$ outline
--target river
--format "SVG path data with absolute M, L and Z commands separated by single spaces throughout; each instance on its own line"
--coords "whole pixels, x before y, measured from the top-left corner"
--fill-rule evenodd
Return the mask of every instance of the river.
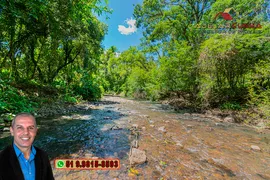
M 39 131 L 35 141 L 35 145 L 45 150 L 50 157 L 53 168 L 55 179 L 159 179 L 251 179 L 270 179 L 270 135 L 269 131 L 259 132 L 255 129 L 242 125 L 232 123 L 216 122 L 212 120 L 201 116 L 197 114 L 183 114 L 174 112 L 169 106 L 145 101 L 137 101 L 119 97 L 105 96 L 101 102 L 91 103 L 92 109 L 81 113 L 76 113 L 54 117 L 37 119 Z M 121 167 L 119 170 L 64 170 L 54 168 L 53 160 L 57 158 L 93 158 L 91 157 L 104 158 L 119 158 Z M 130 144 L 134 139 L 130 128 L 136 124 L 139 133 L 138 140 L 138 149 L 142 150 L 146 152 L 147 160 L 144 164 L 138 165 L 131 168 L 129 161 Z M 9 132 L 0 134 L 0 150 L 12 142 Z M 260 148 L 260 150 L 256 150 L 255 146 Z

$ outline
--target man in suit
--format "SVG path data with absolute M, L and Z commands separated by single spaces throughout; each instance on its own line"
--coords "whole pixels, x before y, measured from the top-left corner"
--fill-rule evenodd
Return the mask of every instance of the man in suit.
M 12 145 L 7 146 L 0 154 L 0 180 L 54 180 L 52 170 L 48 156 L 44 151 L 32 145 L 34 141 L 35 137 L 37 133 L 37 128 L 36 121 L 34 116 L 28 113 L 20 113 L 14 117 L 10 129 L 11 135 L 15 137 Z

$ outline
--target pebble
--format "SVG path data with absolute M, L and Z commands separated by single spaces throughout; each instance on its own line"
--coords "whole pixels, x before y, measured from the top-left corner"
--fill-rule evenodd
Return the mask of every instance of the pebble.
M 177 142 L 176 145 L 177 146 L 181 147 L 182 149 L 183 145 L 179 142 Z
M 150 127 L 155 127 L 155 125 L 150 125 Z
M 133 127 L 137 129 L 138 128 L 138 124 L 132 124 L 132 128 Z
M 230 123 L 234 122 L 234 118 L 230 116 L 228 116 L 224 118 L 224 121 L 227 122 L 232 122 Z
M 183 115 L 188 116 L 192 115 L 189 113 L 184 113 Z
M 166 132 L 165 127 L 163 126 L 161 127 L 160 128 L 159 126 L 158 131 L 165 132 Z
M 251 149 L 255 151 L 261 151 L 260 147 L 259 147 L 255 145 L 251 145 Z
M 194 126 L 190 125 L 187 125 L 187 128 L 192 128 Z
M 224 124 L 220 123 L 215 123 L 216 126 L 226 126 Z
M 102 119 L 107 120 L 113 119 L 111 117 L 107 116 Z

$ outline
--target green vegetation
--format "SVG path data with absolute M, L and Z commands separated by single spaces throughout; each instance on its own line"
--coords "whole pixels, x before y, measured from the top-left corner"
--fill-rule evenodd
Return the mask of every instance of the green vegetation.
M 103 54 L 101 58 L 103 63 L 102 73 L 107 85 L 105 90 L 138 98 L 157 100 L 170 97 L 182 99 L 181 105 L 198 109 L 219 108 L 223 110 L 230 110 L 237 111 L 252 108 L 263 114 L 265 119 L 270 119 L 269 105 L 270 97 L 269 83 L 270 77 L 269 65 L 270 61 L 270 31 L 269 18 L 265 12 L 268 5 L 265 1 L 257 0 L 250 4 L 248 0 L 234 1 L 229 0 L 207 1 L 162 1 L 144 0 L 143 5 L 136 5 L 134 12 L 138 27 L 142 28 L 144 36 L 139 47 L 131 47 L 116 57 L 117 49 L 113 47 Z M 217 13 L 222 12 L 227 8 L 234 8 L 230 13 L 234 19 L 226 22 L 222 17 L 214 19 Z M 262 29 L 248 28 L 243 28 L 242 24 L 261 24 Z
M 42 104 L 60 100 L 66 102 L 75 103 L 82 99 L 89 100 L 94 100 L 100 98 L 103 91 L 102 86 L 99 82 L 98 68 L 99 66 L 99 58 L 103 51 L 101 43 L 107 30 L 106 24 L 101 23 L 96 16 L 109 11 L 106 5 L 104 6 L 98 0 L 88 1 L 84 0 L 76 1 L 67 1 L 63 0 L 49 1 L 25 1 L 19 0 L 17 1 L 0 1 L 0 84 L 0 113 L 15 113 L 23 111 L 27 111 L 32 112 Z
M 231 0 L 201 0 L 197 1 L 179 0 L 144 0 L 142 4 L 135 6 L 134 14 L 138 27 L 142 29 L 144 36 L 139 47 L 131 47 L 127 50 L 119 54 L 115 46 L 103 51 L 101 44 L 106 32 L 106 25 L 98 20 L 97 15 L 108 12 L 108 8 L 97 1 L 80 0 L 75 2 L 62 0 L 52 1 L 17 1 L 4 1 L 0 3 L 0 83 L 0 113 L 13 113 L 21 111 L 31 111 L 50 100 L 48 94 L 65 102 L 76 103 L 82 100 L 98 100 L 104 92 L 124 95 L 142 99 L 158 100 L 174 96 L 185 101 L 185 107 L 198 109 L 217 108 L 233 110 L 241 110 L 249 108 L 257 109 L 268 121 L 270 117 L 270 31 L 269 18 L 266 13 L 267 1 L 259 0 L 252 1 L 244 0 L 239 1 Z M 223 12 L 227 8 L 234 8 L 230 13 L 234 19 L 227 21 L 221 17 L 214 18 L 217 13 Z M 33 92 L 40 93 L 39 89 L 47 89 L 52 91 L 43 94 L 45 98 L 38 98 Z M 243 28 L 241 24 L 260 24 L 262 29 L 248 28 Z M 27 86 L 34 88 L 29 92 Z

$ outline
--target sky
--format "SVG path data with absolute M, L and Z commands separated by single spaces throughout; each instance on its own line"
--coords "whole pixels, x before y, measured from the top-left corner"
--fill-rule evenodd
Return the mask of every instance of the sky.
M 131 46 L 136 46 L 140 44 L 140 39 L 142 36 L 142 31 L 136 28 L 135 24 L 136 20 L 133 16 L 134 4 L 142 3 L 142 0 L 109 0 L 109 7 L 113 10 L 112 14 L 108 14 L 108 15 L 110 19 L 106 20 L 103 18 L 100 20 L 108 25 L 108 32 L 104 39 L 103 44 L 106 50 L 112 46 L 116 46 L 119 52 L 122 52 L 126 50 Z

